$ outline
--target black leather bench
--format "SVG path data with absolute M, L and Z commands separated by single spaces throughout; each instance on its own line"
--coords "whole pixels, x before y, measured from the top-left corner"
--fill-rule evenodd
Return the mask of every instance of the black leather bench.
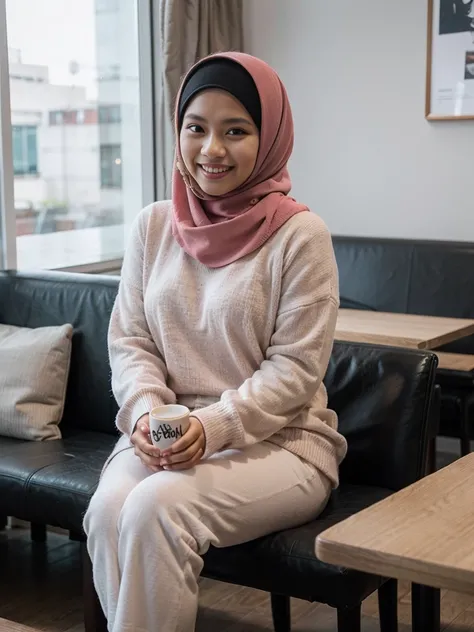
M 323 515 L 309 524 L 228 549 L 211 549 L 205 557 L 205 574 L 212 578 L 262 589 L 271 592 L 276 631 L 289 631 L 290 596 L 327 603 L 337 608 L 340 632 L 357 632 L 360 625 L 360 607 L 363 599 L 379 588 L 383 632 L 393 632 L 396 619 L 396 582 L 379 577 L 323 564 L 315 556 L 315 537 L 325 528 L 416 480 L 426 472 L 428 445 L 436 423 L 430 410 L 436 366 L 436 357 L 428 353 L 348 343 L 336 343 L 325 380 L 331 404 L 338 412 L 341 430 L 348 440 L 349 451 L 341 469 L 341 486 L 333 495 Z M 34 327 L 70 322 L 74 326 L 73 349 L 66 407 L 61 425 L 63 439 L 43 443 L 27 442 L 0 437 L 0 515 L 11 515 L 40 525 L 49 524 L 69 530 L 72 537 L 82 541 L 84 556 L 84 587 L 86 632 L 96 632 L 104 626 L 93 589 L 90 562 L 85 551 L 82 519 L 91 496 L 96 488 L 102 466 L 117 437 L 114 421 L 117 407 L 111 392 L 106 340 L 108 322 L 118 285 L 118 278 L 99 276 L 47 272 L 37 275 L 0 273 L 0 323 Z
M 447 317 L 474 318 L 474 244 L 450 242 L 346 237 L 332 237 L 340 276 L 341 306 L 350 308 Z M 461 454 L 469 452 L 470 440 L 473 436 L 474 376 L 461 372 L 443 370 L 438 372 L 437 381 L 442 386 L 440 424 L 439 434 L 461 438 Z M 457 353 L 474 354 L 474 335 L 445 346 L 443 350 Z

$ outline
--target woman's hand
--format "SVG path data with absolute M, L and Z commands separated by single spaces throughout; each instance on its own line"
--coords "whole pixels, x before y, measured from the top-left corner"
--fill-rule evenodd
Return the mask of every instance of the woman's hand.
M 166 470 L 184 470 L 192 468 L 199 462 L 203 455 L 205 450 L 205 435 L 202 425 L 198 419 L 190 416 L 190 425 L 185 434 L 168 448 L 162 452 L 160 462 L 161 467 Z
M 137 422 L 135 429 L 130 438 L 131 443 L 134 445 L 134 452 L 141 460 L 145 466 L 155 472 L 161 471 L 163 469 L 160 465 L 160 450 L 154 446 L 150 438 L 149 415 L 145 413 Z

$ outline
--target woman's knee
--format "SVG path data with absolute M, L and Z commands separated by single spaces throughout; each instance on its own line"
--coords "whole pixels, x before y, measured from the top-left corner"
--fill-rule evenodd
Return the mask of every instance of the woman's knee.
M 98 488 L 92 497 L 84 518 L 84 530 L 88 537 L 92 535 L 97 535 L 102 533 L 106 534 L 112 529 L 116 530 L 119 516 L 127 496 L 121 488 L 117 487 L 105 487 L 100 484 Z
M 173 522 L 181 522 L 184 515 L 190 515 L 195 513 L 194 509 L 195 505 L 193 489 L 188 483 L 186 475 L 179 475 L 169 472 L 159 472 L 142 481 L 128 496 L 123 504 L 119 519 L 119 529 L 121 533 L 125 531 L 137 534 L 143 531 L 148 533 L 152 524 L 156 528 L 159 523 L 166 524 Z

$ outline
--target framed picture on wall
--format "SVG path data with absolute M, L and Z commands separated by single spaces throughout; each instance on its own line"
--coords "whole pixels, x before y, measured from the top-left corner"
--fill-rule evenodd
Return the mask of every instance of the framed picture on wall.
M 447 120 L 474 119 L 474 0 L 428 0 L 428 25 L 426 103 L 426 117 L 430 120 Z

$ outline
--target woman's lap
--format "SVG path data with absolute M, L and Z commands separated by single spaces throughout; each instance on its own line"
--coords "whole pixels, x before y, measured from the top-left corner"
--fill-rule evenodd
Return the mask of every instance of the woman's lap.
M 98 505 L 110 520 L 119 523 L 127 509 L 131 512 L 146 512 L 153 521 L 155 507 L 171 512 L 176 505 L 188 506 L 213 534 L 212 543 L 216 546 L 230 546 L 259 537 L 268 533 L 301 524 L 315 517 L 324 507 L 330 492 L 330 484 L 327 478 L 311 465 L 284 449 L 264 441 L 243 450 L 230 450 L 217 454 L 190 470 L 180 472 L 165 471 L 153 473 L 145 467 L 131 449 L 126 449 L 116 454 L 109 462 L 103 474 L 91 506 Z

